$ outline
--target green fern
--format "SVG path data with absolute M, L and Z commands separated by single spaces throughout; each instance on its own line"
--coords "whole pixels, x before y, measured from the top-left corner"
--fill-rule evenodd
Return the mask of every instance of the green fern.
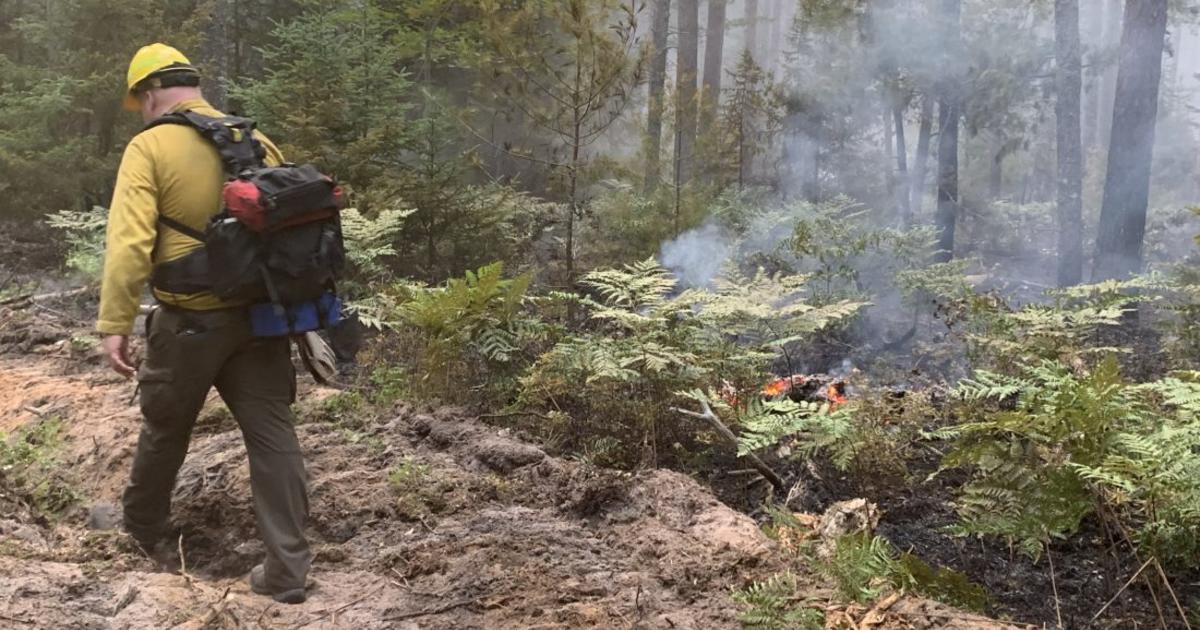
M 393 244 L 396 237 L 404 227 L 406 219 L 415 213 L 415 209 L 387 208 L 379 212 L 372 218 L 365 217 L 355 208 L 347 208 L 341 212 L 341 224 L 348 259 L 363 280 L 367 282 L 384 279 L 387 274 L 382 261 L 387 258 L 396 254 Z
M 1166 562 L 1182 561 L 1197 550 L 1196 535 L 1200 530 L 1200 482 L 1193 473 L 1200 464 L 1200 427 L 1195 420 L 1200 398 L 1197 384 L 1174 377 L 1138 386 L 1123 382 L 1115 358 L 1111 355 L 1089 372 L 1082 374 L 1057 362 L 1043 361 L 1024 367 L 1021 376 L 1006 376 L 984 371 L 957 387 L 960 416 L 980 418 L 935 432 L 934 437 L 953 441 L 953 447 L 942 464 L 946 467 L 965 467 L 973 473 L 956 501 L 960 519 L 957 531 L 964 534 L 997 535 L 1011 540 L 1032 556 L 1039 555 L 1047 541 L 1076 532 L 1083 518 L 1095 513 L 1097 504 L 1107 506 L 1101 517 L 1118 519 L 1115 530 L 1132 532 L 1136 543 Z
M 833 582 L 844 598 L 861 603 L 867 603 L 878 598 L 887 590 L 894 587 L 897 577 L 904 573 L 895 550 L 885 539 L 863 532 L 845 535 L 837 540 L 834 553 L 830 559 L 819 566 L 819 571 Z
M 660 306 L 667 301 L 667 295 L 677 286 L 674 276 L 654 259 L 650 258 L 637 263 L 627 265 L 620 269 L 606 269 L 593 271 L 585 275 L 581 283 L 597 292 L 607 305 L 633 311 L 648 307 Z
M 571 408 L 580 418 L 604 417 L 618 420 L 602 430 L 620 434 L 627 447 L 636 446 L 642 453 L 653 452 L 662 421 L 680 421 L 669 408 L 674 392 L 723 386 L 748 399 L 757 394 L 767 368 L 784 344 L 810 339 L 816 331 L 852 317 L 864 304 L 844 301 L 814 308 L 803 300 L 806 278 L 759 273 L 746 279 L 733 272 L 719 280 L 713 289 L 689 290 L 677 295 L 674 277 L 651 259 L 616 269 L 600 269 L 584 275 L 582 282 L 591 295 L 580 298 L 540 298 L 571 306 L 565 310 L 586 313 L 590 325 L 573 335 L 567 335 L 536 359 L 521 380 L 520 404 L 549 409 Z
M 516 356 L 525 352 L 525 345 L 540 340 L 547 327 L 534 317 L 527 315 L 525 309 L 531 277 L 527 275 L 506 278 L 501 263 L 494 263 L 449 280 L 441 287 L 429 287 L 401 280 L 379 289 L 369 298 L 357 302 L 352 306 L 359 318 L 369 325 L 409 332 L 417 338 L 420 348 L 419 360 L 426 393 L 441 395 L 458 391 L 454 381 L 474 364 L 488 364 L 502 376 Z
M 825 626 L 824 614 L 819 610 L 810 606 L 806 606 L 804 598 L 799 595 L 799 584 L 794 574 L 782 573 L 752 584 L 746 588 L 733 592 L 733 599 L 738 603 L 748 608 L 739 617 L 743 627 L 754 630 L 822 630 Z

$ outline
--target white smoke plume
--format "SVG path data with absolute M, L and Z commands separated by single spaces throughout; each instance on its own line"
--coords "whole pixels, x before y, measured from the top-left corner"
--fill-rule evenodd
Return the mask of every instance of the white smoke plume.
M 676 238 L 663 243 L 660 248 L 660 260 L 663 266 L 674 272 L 683 288 L 709 287 L 730 256 L 732 250 L 729 240 L 718 225 L 711 222 L 686 232 Z

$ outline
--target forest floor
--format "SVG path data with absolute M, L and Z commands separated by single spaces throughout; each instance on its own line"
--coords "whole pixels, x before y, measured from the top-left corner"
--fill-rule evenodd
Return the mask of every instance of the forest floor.
M 244 577 L 263 556 L 252 516 L 245 452 L 236 426 L 215 395 L 202 413 L 174 494 L 173 522 L 182 532 L 183 573 L 160 572 L 112 527 L 136 440 L 139 418 L 131 384 L 106 369 L 91 350 L 86 309 L 68 302 L 0 308 L 0 435 L 60 421 L 61 442 L 52 454 L 55 474 L 70 482 L 80 501 L 58 518 L 47 518 L 7 482 L 13 472 L 0 467 L 0 627 L 25 628 L 737 628 L 740 609 L 731 592 L 786 569 L 783 555 L 752 519 L 718 501 L 711 491 L 684 474 L 661 470 L 626 474 L 556 457 L 452 408 L 423 409 L 403 404 L 352 430 L 328 418 L 326 402 L 334 392 L 303 377 L 297 408 L 310 478 L 310 535 L 316 554 L 307 603 L 284 606 L 250 593 Z M 1011 628 L 914 597 L 904 597 L 863 628 Z M 832 591 L 813 576 L 801 576 L 809 595 L 832 602 Z

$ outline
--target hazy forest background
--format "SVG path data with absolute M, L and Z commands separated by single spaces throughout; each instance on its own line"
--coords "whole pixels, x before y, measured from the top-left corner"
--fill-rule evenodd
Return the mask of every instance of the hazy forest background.
M 204 90 L 215 107 L 254 118 L 294 162 L 315 162 L 349 188 L 351 208 L 343 218 L 354 265 L 342 288 L 361 326 L 336 334 L 351 384 L 327 410 L 345 422 L 403 398 L 464 405 L 552 450 L 602 467 L 682 469 L 712 484 L 722 499 L 782 531 L 803 526 L 793 515 L 858 495 L 886 505 L 881 535 L 848 536 L 833 558 L 796 554 L 826 568 L 846 598 L 870 602 L 889 585 L 1025 621 L 1078 627 L 1119 592 L 1106 617 L 1174 627 L 1194 626 L 1200 537 L 1200 331 L 1200 268 L 1195 267 L 1200 203 L 1200 6 L 1189 0 L 172 0 L 0 0 L 0 222 L 16 241 L 46 243 L 34 259 L 6 261 L 14 276 L 61 267 L 57 287 L 97 282 L 105 215 L 122 149 L 141 123 L 119 109 L 126 63 L 139 45 L 160 40 L 184 50 L 205 74 Z M 785 575 L 741 591 L 749 625 L 797 628 L 818 616 Z M 749 459 L 773 471 L 748 491 L 729 474 Z M 984 540 L 974 553 L 997 562 L 964 559 L 963 538 Z M 1055 577 L 1050 554 L 1060 566 L 1093 567 Z M 962 572 L 938 573 L 908 552 Z

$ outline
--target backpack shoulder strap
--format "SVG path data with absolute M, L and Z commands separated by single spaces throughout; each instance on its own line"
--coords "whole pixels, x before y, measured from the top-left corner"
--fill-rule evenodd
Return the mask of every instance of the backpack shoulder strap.
M 205 234 L 181 222 L 166 216 L 160 214 L 158 218 L 159 223 L 179 232 L 193 239 L 201 242 L 205 242 Z
M 203 137 L 215 146 L 222 160 L 224 169 L 229 177 L 234 178 L 245 171 L 263 167 L 266 150 L 254 135 L 255 123 L 252 119 L 233 116 L 214 117 L 206 116 L 190 110 L 182 112 L 173 112 L 160 117 L 152 121 L 144 127 L 143 131 L 165 124 L 174 124 L 192 127 Z
M 184 112 L 172 112 L 153 120 L 144 127 L 143 131 L 165 124 L 173 124 L 191 127 L 216 147 L 227 175 L 232 178 L 244 171 L 262 167 L 265 150 L 253 134 L 255 123 L 249 119 L 231 116 L 221 117 L 209 117 L 189 110 Z M 206 240 L 204 233 L 174 219 L 160 214 L 157 222 L 202 243 Z

